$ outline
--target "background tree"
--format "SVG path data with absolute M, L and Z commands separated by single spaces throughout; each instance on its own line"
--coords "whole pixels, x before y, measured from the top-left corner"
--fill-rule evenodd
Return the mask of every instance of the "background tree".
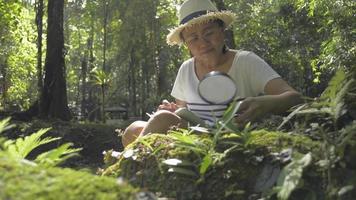
M 69 120 L 71 116 L 68 106 L 67 99 L 66 83 L 65 68 L 64 55 L 65 57 L 64 41 L 63 28 L 63 18 L 64 0 L 48 0 L 48 18 L 47 41 L 47 50 L 46 55 L 44 86 L 43 88 L 40 109 L 41 111 L 40 116 L 47 118 L 58 118 L 64 120 Z

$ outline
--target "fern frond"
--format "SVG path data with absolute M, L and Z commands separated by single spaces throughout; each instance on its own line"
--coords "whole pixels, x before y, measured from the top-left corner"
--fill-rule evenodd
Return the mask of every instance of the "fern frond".
M 339 69 L 330 81 L 327 88 L 323 92 L 318 100 L 311 103 L 309 107 L 303 108 L 295 114 L 304 115 L 308 114 L 319 115 L 326 114 L 332 118 L 336 122 L 346 111 L 347 113 L 346 107 L 347 99 L 352 93 L 352 91 L 356 89 L 355 83 L 355 79 L 353 77 L 353 73 L 351 72 L 346 73 L 343 69 Z
M 41 154 L 36 157 L 35 161 L 43 166 L 48 167 L 52 167 L 57 165 L 61 163 L 69 158 L 77 155 L 76 153 L 80 151 L 83 148 L 71 148 L 72 144 L 73 143 L 66 143 L 54 149 L 47 152 L 45 152 Z
M 328 102 L 336 98 L 337 94 L 342 87 L 344 82 L 346 78 L 346 74 L 344 70 L 340 69 L 339 69 L 335 74 L 328 84 L 328 86 L 321 95 L 321 97 L 320 98 L 324 100 L 329 100 Z
M 3 150 L 6 142 L 6 139 L 5 138 L 1 138 L 0 136 L 0 151 Z
M 310 151 L 309 153 L 304 155 L 303 157 L 298 159 L 294 159 L 291 163 L 284 167 L 279 176 L 277 182 L 277 186 L 275 187 L 275 191 L 278 191 L 277 195 L 278 199 L 285 200 L 289 199 L 291 192 L 297 188 L 302 176 L 304 168 L 311 164 L 312 158 Z
M 345 108 L 344 107 L 344 102 L 345 98 L 349 91 L 351 87 L 354 82 L 354 80 L 352 79 L 350 80 L 349 80 L 345 83 L 343 85 L 339 91 L 338 91 L 336 96 L 335 99 L 332 99 L 331 104 L 331 105 L 334 110 L 334 119 L 338 119 L 342 114 L 343 113 Z
M 61 138 L 52 138 L 46 137 L 48 138 L 41 139 L 42 136 L 50 130 L 50 128 L 46 128 L 48 129 L 42 129 L 34 133 L 29 136 L 27 136 L 24 138 L 18 138 L 15 142 L 15 146 L 17 150 L 18 154 L 20 158 L 26 158 L 27 155 L 36 148 L 41 145 L 46 144 L 53 141 L 60 139 Z
M 14 127 L 14 125 L 9 125 L 9 122 L 11 118 L 9 117 L 7 118 L 6 118 L 0 121 L 0 133 L 1 133 L 9 129 Z
M 354 122 L 344 128 L 340 131 L 340 135 L 337 139 L 337 146 L 342 146 L 344 150 L 345 148 L 345 146 L 350 143 L 355 142 L 353 139 L 356 135 L 356 121 L 354 121 Z
M 50 128 L 46 128 L 48 129 L 42 129 L 24 138 L 19 138 L 13 141 L 14 140 L 9 140 L 5 142 L 4 146 L 6 151 L 8 152 L 10 156 L 15 157 L 13 158 L 23 159 L 27 157 L 29 153 L 39 146 L 45 144 L 46 144 L 57 140 L 61 138 L 52 138 L 48 137 L 43 139 L 41 139 L 42 136 L 50 130 Z
M 49 128 L 45 129 L 42 129 L 30 135 L 23 138 L 19 138 L 15 140 L 10 140 L 2 139 L 0 142 L 0 149 L 4 151 L 5 154 L 11 158 L 21 160 L 26 160 L 25 158 L 36 148 L 40 146 L 60 139 L 59 137 L 54 138 L 52 137 L 47 137 L 43 138 L 41 137 L 51 129 Z M 34 161 L 46 167 L 54 166 L 59 164 L 71 157 L 75 156 L 77 152 L 81 150 L 81 148 L 71 148 L 72 144 L 70 143 L 65 143 L 57 148 L 43 153 L 37 156 Z M 10 118 L 0 121 L 0 132 L 5 130 L 11 127 L 9 124 Z

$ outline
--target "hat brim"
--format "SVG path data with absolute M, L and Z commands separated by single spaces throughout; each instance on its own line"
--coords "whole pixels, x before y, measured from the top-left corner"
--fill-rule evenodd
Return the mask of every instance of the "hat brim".
M 181 31 L 194 25 L 199 24 L 205 23 L 213 20 L 218 19 L 222 20 L 224 22 L 225 28 L 229 27 L 234 21 L 236 19 L 236 15 L 233 12 L 229 11 L 220 11 L 216 12 L 210 12 L 202 16 L 193 19 L 184 24 L 178 26 L 170 30 L 170 32 L 167 36 L 167 43 L 170 45 L 180 45 L 183 43 L 182 39 L 180 35 Z

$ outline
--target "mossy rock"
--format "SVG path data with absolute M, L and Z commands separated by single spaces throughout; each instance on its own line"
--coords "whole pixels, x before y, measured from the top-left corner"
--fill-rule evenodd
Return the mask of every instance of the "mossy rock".
M 209 135 L 197 135 L 193 134 L 189 135 L 192 140 L 196 141 L 195 145 L 183 145 L 170 135 L 153 134 L 144 137 L 126 148 L 123 153 L 116 162 L 111 162 L 107 168 L 103 170 L 103 175 L 118 176 L 122 176 L 135 186 L 143 187 L 164 197 L 170 197 L 180 199 L 247 199 L 266 191 L 272 187 L 276 180 L 280 170 L 285 164 L 278 159 L 281 151 L 289 148 L 293 149 L 293 154 L 301 154 L 314 151 L 317 156 L 320 148 L 320 143 L 303 136 L 289 134 L 281 132 L 271 132 L 263 130 L 250 132 L 248 140 L 242 137 L 242 134 L 226 134 L 216 143 L 213 154 L 211 151 L 214 162 L 210 165 L 205 173 L 200 173 L 202 164 L 208 151 L 213 147 L 214 143 L 213 138 Z M 184 162 L 176 166 L 170 166 L 162 163 L 168 159 L 176 159 Z M 270 177 L 262 177 L 267 173 L 271 173 Z M 261 184 L 264 180 L 266 183 Z
M 147 188 L 151 191 L 157 192 L 160 191 L 164 191 L 163 195 L 167 197 L 178 197 L 184 194 L 180 193 L 186 193 L 186 195 L 194 193 L 196 187 L 194 182 L 197 177 L 183 176 L 177 176 L 172 173 L 167 173 L 167 168 L 160 163 L 171 156 L 176 157 L 178 156 L 192 161 L 198 159 L 198 157 L 188 151 L 170 146 L 172 139 L 163 134 L 153 134 L 141 141 L 151 145 L 153 149 L 157 149 L 162 148 L 156 152 L 154 157 L 152 150 L 148 148 L 143 143 L 139 142 L 132 145 L 134 153 L 130 158 L 120 160 L 123 162 L 118 162 L 109 167 L 103 174 L 114 176 L 114 177 L 121 176 L 128 180 L 133 184 L 139 187 Z M 192 199 L 196 199 L 196 196 L 188 196 Z
M 102 177 L 82 171 L 75 171 L 71 169 L 57 168 L 43 168 L 34 164 L 27 160 L 17 161 L 8 158 L 0 151 L 0 199 L 5 200 L 9 199 L 16 200 L 42 199 L 51 200 L 78 200 L 82 199 L 89 200 L 96 200 L 100 199 L 105 200 L 116 200 L 120 199 L 125 200 L 132 199 L 136 199 L 136 195 L 138 190 L 126 183 L 119 183 L 116 179 L 108 177 Z

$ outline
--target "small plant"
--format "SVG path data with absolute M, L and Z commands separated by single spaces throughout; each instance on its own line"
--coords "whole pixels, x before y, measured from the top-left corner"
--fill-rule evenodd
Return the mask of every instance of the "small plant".
M 225 132 L 239 132 L 239 129 L 233 122 L 234 117 L 240 106 L 241 102 L 233 102 L 223 115 L 222 119 L 218 121 L 216 126 L 217 127 L 209 131 L 213 134 L 213 139 L 207 139 L 201 142 L 201 138 L 194 134 L 192 134 L 194 129 L 190 131 L 186 130 L 174 131 L 170 132 L 169 135 L 174 141 L 175 146 L 184 148 L 190 150 L 202 159 L 200 159 L 200 163 L 196 167 L 193 163 L 175 158 L 169 159 L 162 162 L 165 164 L 172 166 L 168 169 L 174 172 L 181 173 L 187 175 L 197 175 L 192 171 L 190 171 L 184 168 L 194 166 L 198 169 L 200 177 L 198 181 L 199 182 L 203 180 L 205 174 L 210 167 L 220 162 L 232 151 L 240 147 L 244 147 L 248 143 L 250 136 L 250 124 L 247 124 L 243 131 L 236 135 L 238 137 L 242 139 L 238 141 L 230 141 L 231 146 L 222 152 L 218 152 L 217 149 L 218 142 L 223 138 L 224 138 L 225 142 L 230 139 L 222 137 Z
M 40 138 L 51 129 L 50 128 L 42 129 L 30 135 L 23 138 L 19 138 L 15 140 L 0 140 L 0 151 L 3 151 L 7 155 L 12 158 L 18 160 L 26 159 L 31 152 L 35 149 L 40 146 L 61 139 L 58 137 L 54 138 L 50 137 Z M 57 165 L 69 158 L 76 155 L 76 153 L 82 149 L 80 148 L 71 148 L 72 144 L 70 143 L 66 143 L 56 148 L 51 150 L 40 154 L 34 159 L 34 162 L 46 167 L 52 167 Z M 13 126 L 9 125 L 10 118 L 0 121 L 0 133 L 12 127 Z
M 284 167 L 279 176 L 277 181 L 277 185 L 273 188 L 273 193 L 277 193 L 277 196 L 279 200 L 288 200 L 292 192 L 296 189 L 302 186 L 302 176 L 304 168 L 305 168 L 311 164 L 312 158 L 311 153 L 309 153 L 303 156 L 298 156 L 301 158 L 296 158 L 290 163 Z
M 295 117 L 305 117 L 305 121 L 309 121 L 313 120 L 317 123 L 321 122 L 327 127 L 331 130 L 332 129 L 336 130 L 340 128 L 340 125 L 344 125 L 351 122 L 352 114 L 353 110 L 356 109 L 355 99 L 356 95 L 356 79 L 355 81 L 356 72 L 352 72 L 346 73 L 343 69 L 339 69 L 329 83 L 328 86 L 321 95 L 320 97 L 307 103 L 300 106 L 293 111 L 284 121 L 278 128 L 279 130 L 290 120 Z M 356 116 L 353 116 L 354 120 Z
M 212 147 L 212 141 L 208 139 L 202 141 L 201 138 L 197 137 L 196 135 L 192 134 L 191 135 L 192 131 L 184 130 L 179 131 L 172 131 L 168 136 L 173 139 L 173 146 L 189 150 L 194 153 L 197 157 L 201 158 L 198 165 L 191 162 L 185 160 L 181 160 L 177 158 L 171 158 L 163 161 L 164 164 L 169 165 L 169 172 L 179 173 L 194 177 L 198 177 L 197 171 L 199 171 L 200 177 L 202 177 L 212 163 L 215 156 L 212 154 L 216 154 Z M 198 169 L 195 171 L 190 170 L 191 168 Z M 185 169 L 189 167 L 190 169 Z
M 111 75 L 103 70 L 97 69 L 99 68 L 94 68 L 91 72 L 94 79 L 93 82 L 94 84 L 100 86 L 101 96 L 101 114 L 103 123 L 105 123 L 106 119 L 105 114 L 105 93 L 107 89 L 107 87 L 111 81 Z
M 356 186 L 353 184 L 343 183 L 335 181 L 337 178 L 338 171 L 344 170 L 345 166 L 345 156 L 350 148 L 355 146 L 356 126 L 355 118 L 353 117 L 351 112 L 356 108 L 354 103 L 356 89 L 355 72 L 346 73 L 343 69 L 339 69 L 334 76 L 325 90 L 318 99 L 300 106 L 287 117 L 284 122 L 280 125 L 279 129 L 295 116 L 300 117 L 305 117 L 302 126 L 311 126 L 309 127 L 302 127 L 302 130 L 309 130 L 308 134 L 321 141 L 322 145 L 322 158 L 316 163 L 323 172 L 324 187 L 325 193 L 327 199 L 334 199 L 341 198 L 341 195 L 345 194 L 351 191 Z M 284 191 L 288 190 L 282 188 L 287 186 L 283 186 L 281 187 Z M 283 195 L 284 197 L 288 197 L 288 195 Z

